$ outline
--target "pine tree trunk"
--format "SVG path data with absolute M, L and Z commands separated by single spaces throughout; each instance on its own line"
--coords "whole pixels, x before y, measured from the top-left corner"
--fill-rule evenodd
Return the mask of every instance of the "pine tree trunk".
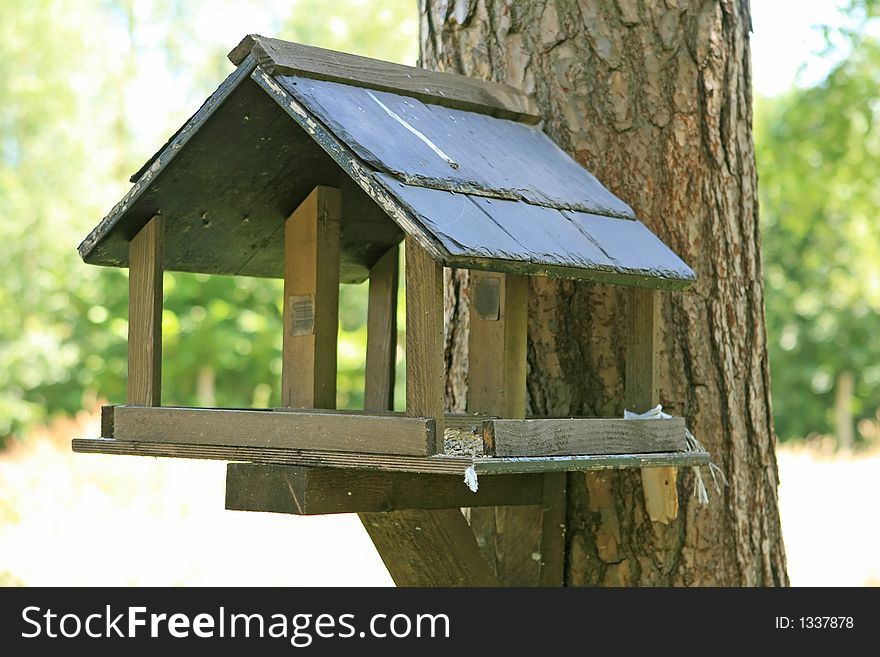
M 651 522 L 646 515 L 638 472 L 568 475 L 565 582 L 569 585 L 784 585 L 788 584 L 777 502 L 777 471 L 771 413 L 753 142 L 747 0 L 698 1 L 624 0 L 420 0 L 422 66 L 508 83 L 534 95 L 545 111 L 544 131 L 636 210 L 639 217 L 697 271 L 698 283 L 687 292 L 662 294 L 663 329 L 660 397 L 665 411 L 683 416 L 726 474 L 730 484 L 719 495 L 709 483 L 711 506 L 700 508 L 692 495 L 694 480 L 691 471 L 679 473 L 680 514 L 667 525 Z M 531 282 L 529 316 L 529 412 L 538 415 L 618 415 L 622 413 L 625 320 L 622 289 L 535 277 Z M 466 395 L 467 276 L 461 271 L 448 280 L 448 403 L 461 411 Z

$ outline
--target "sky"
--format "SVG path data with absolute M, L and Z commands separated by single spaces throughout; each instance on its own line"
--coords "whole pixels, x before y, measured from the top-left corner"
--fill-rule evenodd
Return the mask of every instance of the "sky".
M 813 56 L 823 47 L 823 36 L 814 26 L 821 24 L 839 26 L 844 21 L 837 9 L 847 0 L 752 0 L 753 33 L 751 41 L 754 91 L 756 95 L 771 96 L 786 91 L 794 81 L 805 86 L 820 81 L 834 63 L 834 59 Z M 187 108 L 179 114 L 183 118 L 196 109 L 202 100 L 201 94 L 193 94 L 188 78 L 170 75 L 157 49 L 139 68 L 141 78 L 128 89 L 128 107 L 136 125 L 140 128 L 135 136 L 138 150 L 147 153 L 165 136 L 167 117 L 151 110 L 158 91 L 160 96 L 179 99 L 178 103 Z M 273 13 L 261 5 L 243 0 L 225 0 L 222 11 L 211 11 L 210 3 L 206 3 L 198 20 L 200 39 L 206 40 L 222 49 L 228 49 L 247 33 L 274 34 L 277 30 Z M 405 2 L 415 4 L 415 0 L 364 0 L 364 4 L 375 2 Z M 144 42 L 159 41 L 162 35 L 156 34 L 154 40 L 145 34 Z M 297 4 L 308 6 L 308 0 L 298 0 Z M 121 51 L 125 47 L 121 43 L 116 45 Z M 126 39 L 121 33 L 117 38 Z
M 838 8 L 846 3 L 842 0 L 751 0 L 753 31 L 751 42 L 752 50 L 753 84 L 756 95 L 771 96 L 786 91 L 795 80 L 802 85 L 810 85 L 820 81 L 835 62 L 834 58 L 820 59 L 812 55 L 823 48 L 824 43 L 822 33 L 813 27 L 820 24 L 839 26 L 844 22 Z

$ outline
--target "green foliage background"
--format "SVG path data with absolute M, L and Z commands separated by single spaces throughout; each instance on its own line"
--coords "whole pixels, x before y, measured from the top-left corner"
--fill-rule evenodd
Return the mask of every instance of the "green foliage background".
M 228 0 L 27 0 L 0 0 L 0 240 L 5 246 L 0 273 L 0 440 L 53 413 L 73 413 L 100 398 L 122 403 L 125 393 L 127 320 L 127 271 L 84 266 L 75 246 L 128 189 L 127 179 L 233 68 L 224 55 L 248 29 L 231 24 L 234 33 L 225 36 L 211 27 L 224 24 L 223 13 L 258 18 L 275 36 L 411 64 L 418 55 L 416 4 L 408 1 L 310 0 L 287 2 Z M 276 406 L 280 368 L 280 282 L 259 279 L 165 273 L 163 403 L 185 405 Z M 339 354 L 339 404 L 352 407 L 362 405 L 366 286 L 343 286 Z M 153 96 L 154 88 L 177 90 L 177 96 Z
M 4 245 L 0 282 L 0 441 L 53 413 L 72 413 L 100 398 L 120 403 L 125 397 L 127 272 L 84 266 L 76 254 L 76 245 L 126 190 L 128 178 L 231 70 L 224 53 L 237 43 L 252 18 L 284 38 L 411 64 L 417 57 L 417 8 L 414 0 L 251 0 L 0 0 L 0 241 Z M 759 169 L 774 409 L 777 431 L 783 439 L 831 431 L 834 387 L 840 372 L 852 372 L 857 380 L 853 411 L 861 420 L 875 417 L 880 398 L 880 186 L 876 183 L 880 146 L 875 124 L 880 106 L 880 53 L 874 0 L 860 0 L 848 7 L 848 29 L 829 31 L 827 56 L 838 62 L 822 83 L 756 101 L 755 135 Z M 280 363 L 280 287 L 276 280 L 165 274 L 163 401 L 181 405 L 266 406 L 276 405 Z M 357 408 L 362 402 L 366 286 L 342 287 L 339 405 Z
M 868 420 L 869 435 L 874 436 L 880 395 L 880 189 L 880 132 L 876 129 L 880 107 L 880 41 L 877 37 L 877 2 L 853 2 L 846 10 L 845 28 L 826 32 L 827 50 L 820 55 L 837 61 L 824 81 L 810 88 L 795 87 L 776 98 L 757 98 L 754 130 L 758 165 L 773 401 L 776 430 L 782 440 L 833 431 L 834 424 L 834 397 L 836 382 L 844 371 L 854 375 L 856 387 L 851 409 L 856 420 Z

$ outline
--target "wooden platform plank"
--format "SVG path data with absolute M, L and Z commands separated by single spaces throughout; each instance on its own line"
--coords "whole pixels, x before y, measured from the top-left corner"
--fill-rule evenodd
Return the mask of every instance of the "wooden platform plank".
M 485 453 L 497 456 L 553 456 L 642 453 L 687 451 L 687 445 L 684 420 L 679 418 L 640 421 L 600 418 L 577 418 L 573 419 L 488 419 L 483 422 L 483 438 Z
M 113 410 L 113 439 L 124 441 L 159 442 L 196 445 L 224 445 L 232 447 L 277 448 L 411 455 L 426 455 L 436 440 L 433 419 L 398 416 L 378 416 L 302 411 L 268 411 L 220 409 L 150 408 L 135 406 L 116 406 Z
M 541 120 L 541 112 L 535 101 L 522 91 L 510 86 L 456 74 L 432 71 L 257 35 L 249 35 L 229 53 L 229 59 L 238 67 L 249 54 L 272 75 L 298 75 L 318 80 L 331 80 L 378 90 L 401 93 L 421 101 L 535 123 Z
M 132 239 L 129 246 L 128 360 L 127 403 L 148 406 L 159 406 L 161 402 L 162 311 L 163 297 L 163 263 L 164 219 L 156 214 Z
M 338 452 L 319 450 L 300 450 L 287 448 L 221 445 L 204 445 L 181 443 L 120 440 L 103 438 L 79 438 L 72 441 L 73 452 L 218 460 L 237 462 L 374 470 L 393 472 L 412 472 L 428 474 L 449 474 L 462 476 L 468 467 L 473 466 L 478 475 L 518 474 L 523 473 L 603 470 L 608 469 L 706 465 L 710 460 L 707 452 L 687 452 L 646 454 L 542 457 L 475 457 L 446 455 L 415 456 Z
M 257 511 L 306 515 L 341 513 L 385 513 L 398 510 L 421 509 L 427 510 L 503 504 L 524 505 L 540 503 L 542 492 L 542 475 L 505 475 L 487 478 L 476 493 L 470 492 L 460 476 L 378 472 L 372 471 L 232 463 L 227 466 L 226 508 L 232 510 Z

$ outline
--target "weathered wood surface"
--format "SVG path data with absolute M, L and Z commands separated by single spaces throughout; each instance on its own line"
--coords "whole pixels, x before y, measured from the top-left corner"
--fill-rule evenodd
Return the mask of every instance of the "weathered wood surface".
M 377 416 L 299 411 L 282 412 L 249 410 L 175 408 L 152 408 L 129 406 L 116 406 L 113 410 L 113 438 L 124 441 L 162 442 L 180 444 L 359 452 L 376 454 L 426 455 L 435 442 L 435 428 L 433 419 L 397 416 Z
M 374 470 L 393 472 L 412 472 L 428 474 L 448 474 L 462 476 L 467 467 L 473 466 L 478 475 L 487 475 L 602 470 L 629 468 L 706 465 L 709 459 L 706 452 L 544 457 L 475 457 L 445 455 L 417 456 L 339 452 L 320 450 L 302 450 L 289 448 L 199 444 L 99 438 L 95 439 L 84 438 L 72 440 L 73 452 L 203 459 L 270 464 Z
M 628 333 L 625 375 L 625 401 L 627 409 L 637 413 L 648 411 L 659 403 L 659 358 L 660 336 L 660 293 L 652 290 L 630 289 L 628 293 L 627 304 L 630 329 Z M 644 469 L 641 474 L 646 511 L 652 521 L 667 524 L 677 516 L 679 507 L 676 480 L 676 471 L 674 467 Z M 640 424 L 646 421 L 632 420 L 630 422 Z M 673 420 L 660 420 L 664 422 Z
M 386 513 L 391 511 L 415 509 L 429 510 L 502 504 L 513 505 L 533 505 L 541 502 L 543 480 L 541 474 L 521 475 L 507 475 L 485 478 L 478 492 L 470 492 L 460 476 L 378 472 L 372 471 L 230 463 L 227 467 L 226 494 L 226 508 L 231 510 L 260 511 L 305 515 L 341 513 Z
M 132 238 L 129 248 L 130 273 L 129 277 L 128 332 L 128 364 L 127 403 L 147 406 L 158 406 L 161 402 L 162 314 L 163 292 L 163 263 L 164 221 L 161 216 L 155 216 Z
M 472 413 L 482 413 L 508 418 L 524 418 L 526 406 L 526 376 L 528 279 L 524 276 L 477 272 L 470 272 L 471 294 L 468 357 L 468 410 Z
M 524 418 L 526 408 L 526 380 L 528 279 L 522 276 L 471 271 L 469 278 L 470 290 L 468 348 L 468 386 L 467 401 L 468 411 L 514 418 Z M 527 507 L 512 507 L 502 504 L 489 508 L 470 508 L 467 515 L 481 551 L 492 566 L 500 583 L 507 586 L 535 586 L 541 582 L 541 559 L 534 556 L 540 554 L 543 508 L 537 504 Z
M 599 418 L 576 418 L 572 419 L 490 419 L 483 422 L 483 440 L 486 453 L 498 456 L 547 456 L 677 452 L 687 451 L 687 445 L 684 420 L 680 418 L 665 420 L 646 420 L 642 421 Z
M 454 194 L 447 191 L 420 186 L 405 185 L 387 174 L 375 174 L 386 188 L 440 243 L 449 254 L 444 260 L 449 266 L 464 266 L 527 273 L 542 273 L 606 282 L 656 287 L 681 288 L 690 284 L 695 276 L 690 268 L 638 221 L 556 209 L 515 201 L 464 194 Z
M 400 249 L 395 245 L 370 269 L 365 374 L 365 410 L 390 411 L 393 407 L 397 342 L 397 316 Z
M 443 323 L 443 284 L 442 267 L 412 239 L 407 237 L 405 246 L 406 268 L 406 378 L 406 413 L 411 416 L 435 418 L 436 422 L 436 441 L 434 452 L 443 452 L 444 376 L 445 371 Z
M 336 407 L 337 341 L 339 306 L 339 254 L 341 199 L 338 189 L 318 185 L 286 222 L 284 231 L 285 253 L 285 270 L 283 299 L 282 404 L 294 408 L 317 408 L 332 409 Z
M 538 122 L 541 118 L 541 110 L 528 95 L 512 87 L 456 74 L 437 72 L 256 35 L 248 35 L 228 56 L 237 67 L 250 55 L 272 75 L 297 75 L 318 80 L 336 81 L 378 90 L 400 93 L 424 102 L 531 122 Z
M 405 182 L 460 193 L 473 193 L 606 215 L 635 218 L 631 208 L 605 188 L 595 177 L 566 154 L 537 127 L 464 111 L 428 105 L 402 95 L 365 89 L 345 84 L 277 75 L 275 80 L 366 163 Z
M 341 226 L 340 281 L 361 282 L 378 258 L 401 239 L 401 227 L 442 263 L 450 266 L 538 274 L 661 287 L 684 287 L 693 280 L 693 273 L 640 223 L 588 215 L 592 212 L 633 218 L 630 210 L 535 128 L 482 115 L 427 106 L 377 91 L 370 96 L 340 105 L 346 94 L 366 94 L 365 89 L 311 80 L 288 84 L 251 65 L 235 72 L 145 168 L 133 188 L 79 247 L 86 263 L 121 266 L 128 264 L 127 239 L 158 211 L 174 217 L 166 236 L 166 270 L 282 277 L 283 243 L 274 238 L 290 213 L 318 183 L 338 187 L 348 210 Z M 535 235 L 507 236 L 508 206 L 488 217 L 486 204 L 476 209 L 447 189 L 506 198 L 522 212 L 540 213 L 543 204 L 585 212 L 552 213 L 553 225 Z M 438 188 L 400 188 L 396 178 L 374 179 L 373 167 L 392 172 L 407 181 Z M 338 122 L 335 132 L 324 126 L 316 112 Z M 552 236 L 561 231 L 578 241 L 561 243 Z M 335 90 L 320 101 L 310 88 Z M 364 106 L 372 112 L 369 122 L 360 119 Z M 371 150 L 351 135 L 366 130 L 362 140 Z M 474 148 L 474 139 L 486 141 L 485 147 Z M 457 130 L 447 129 L 454 118 Z M 547 161 L 536 164 L 539 153 Z
M 289 215 L 319 183 L 339 188 L 346 213 L 342 223 L 340 277 L 346 283 L 362 282 L 377 259 L 403 238 L 400 229 L 331 156 L 250 78 L 252 67 L 237 68 L 180 131 L 138 173 L 134 186 L 80 245 L 80 254 L 87 263 L 122 267 L 128 265 L 128 241 L 157 211 L 168 217 L 165 239 L 165 270 L 283 278 L 283 240 L 278 238 Z
M 398 511 L 387 514 L 364 514 L 363 521 L 366 529 L 396 584 L 400 586 L 497 586 L 498 582 L 489 564 L 480 552 L 470 527 L 459 509 L 427 511 L 421 510 Z

